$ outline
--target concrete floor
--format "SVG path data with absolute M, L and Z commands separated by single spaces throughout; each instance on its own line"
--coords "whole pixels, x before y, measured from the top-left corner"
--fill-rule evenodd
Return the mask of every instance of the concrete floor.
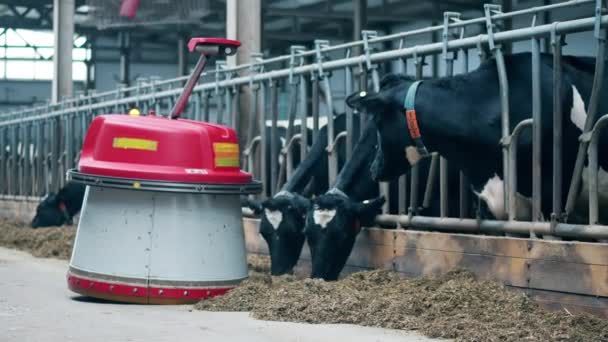
M 42 342 L 65 341 L 147 341 L 249 341 L 416 341 L 434 341 L 414 333 L 349 325 L 314 325 L 260 321 L 250 318 L 247 313 L 222 313 L 191 311 L 191 306 L 160 306 L 126 305 L 97 302 L 78 296 L 67 289 L 65 277 L 67 262 L 58 260 L 35 258 L 26 253 L 0 248 L 0 341 L 6 342 L 13 341 Z

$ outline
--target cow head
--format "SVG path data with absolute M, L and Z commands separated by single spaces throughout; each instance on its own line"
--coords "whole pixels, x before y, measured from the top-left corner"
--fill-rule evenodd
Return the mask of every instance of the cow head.
M 36 210 L 36 214 L 31 223 L 31 227 L 36 228 L 54 226 L 60 226 L 64 224 L 72 224 L 72 219 L 67 209 L 64 201 L 57 195 L 53 193 L 49 193 L 38 206 Z
M 415 80 L 403 76 L 389 75 L 382 80 L 380 91 L 376 93 L 364 91 L 352 94 L 347 98 L 346 102 L 349 107 L 358 109 L 372 116 L 378 131 L 378 146 L 375 158 L 371 166 L 371 176 L 376 181 L 387 181 L 395 179 L 409 170 L 420 158 L 413 141 L 408 133 L 408 129 L 403 108 L 405 96 L 409 87 Z
M 298 260 L 305 240 L 304 229 L 306 213 L 310 204 L 309 200 L 297 194 L 282 192 L 272 198 L 268 199 L 261 203 L 250 201 L 248 206 L 257 214 L 261 216 L 259 232 L 267 243 L 271 259 L 271 275 L 279 275 L 290 273 Z
M 376 215 L 380 213 L 385 200 L 382 196 L 369 201 L 365 201 L 361 203 L 352 200 L 342 193 L 331 191 L 314 199 L 313 204 L 307 216 L 305 232 L 311 253 L 312 261 L 312 270 L 311 277 L 327 280 L 337 280 L 353 247 L 356 237 L 360 230 L 361 225 L 370 226 Z

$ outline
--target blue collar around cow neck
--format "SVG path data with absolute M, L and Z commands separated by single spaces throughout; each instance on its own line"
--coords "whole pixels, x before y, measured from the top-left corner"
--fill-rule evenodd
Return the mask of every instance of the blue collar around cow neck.
M 415 108 L 415 103 L 416 95 L 418 88 L 422 81 L 415 81 L 408 89 L 404 103 L 404 107 L 406 116 L 406 121 L 411 139 L 412 139 L 421 157 L 425 157 L 429 156 L 429 153 L 422 141 Z

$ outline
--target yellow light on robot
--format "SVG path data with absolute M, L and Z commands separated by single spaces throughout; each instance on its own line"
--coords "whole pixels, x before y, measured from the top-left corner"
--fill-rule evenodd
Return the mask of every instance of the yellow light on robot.
M 130 109 L 128 114 L 131 116 L 140 116 L 140 112 L 138 108 L 133 108 L 131 109 Z

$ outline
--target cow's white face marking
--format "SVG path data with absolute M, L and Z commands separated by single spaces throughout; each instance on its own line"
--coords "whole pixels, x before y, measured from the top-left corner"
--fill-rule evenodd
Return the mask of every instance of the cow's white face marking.
M 320 225 L 322 228 L 326 228 L 328 223 L 332 221 L 336 214 L 336 210 L 334 209 L 330 210 L 324 209 L 317 209 L 313 211 L 313 217 L 315 224 Z
M 575 86 L 572 86 L 573 96 L 572 101 L 572 107 L 571 111 L 570 116 L 571 121 L 582 131 L 584 130 L 585 123 L 587 115 L 585 108 L 585 104 L 580 94 Z
M 481 192 L 475 194 L 485 201 L 489 209 L 497 220 L 504 220 L 508 218 L 507 212 L 505 208 L 504 197 L 504 183 L 502 179 L 495 174 L 494 177 L 490 178 L 483 188 Z M 531 199 L 516 192 L 517 210 L 515 218 L 519 220 L 530 220 L 532 216 L 532 206 Z
M 278 210 L 273 210 L 265 209 L 265 214 L 268 221 L 273 227 L 276 230 L 282 222 L 283 216 L 282 212 Z
M 421 157 L 417 149 L 418 148 L 416 148 L 412 146 L 409 146 L 405 148 L 405 154 L 407 159 L 410 164 L 411 165 L 415 165 L 421 158 Z

